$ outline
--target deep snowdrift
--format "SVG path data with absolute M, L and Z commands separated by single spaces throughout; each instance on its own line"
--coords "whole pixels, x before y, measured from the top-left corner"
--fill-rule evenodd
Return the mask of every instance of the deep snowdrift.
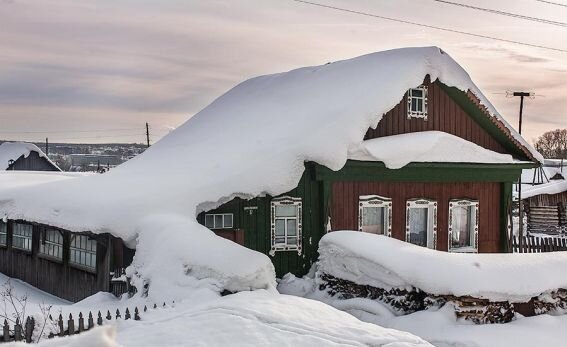
M 474 93 L 491 115 L 504 123 L 514 137 L 531 150 L 536 159 L 541 157 L 504 120 L 473 83 L 467 73 L 446 53 L 435 47 L 400 49 L 376 53 L 320 66 L 303 68 L 284 73 L 257 77 L 244 82 L 229 91 L 142 154 L 106 174 L 10 190 L 0 186 L 0 217 L 35 221 L 75 231 L 109 232 L 123 239 L 132 246 L 155 238 L 154 232 L 166 239 L 168 224 L 147 226 L 141 221 L 154 215 L 177 215 L 194 219 L 198 211 L 215 206 L 235 196 L 251 197 L 263 194 L 281 194 L 296 186 L 304 170 L 304 161 L 314 161 L 337 171 L 345 164 L 349 149 L 359 147 L 368 128 L 376 126 L 383 114 L 396 106 L 408 89 L 420 85 L 426 75 L 462 90 Z M 181 255 L 189 242 L 196 242 L 202 234 L 211 232 L 196 223 L 186 223 L 184 231 L 191 235 L 168 248 L 160 247 L 156 249 Z M 149 264 L 149 259 L 160 256 L 149 251 L 140 253 L 135 258 L 136 265 Z M 271 264 L 266 256 L 260 262 L 263 268 L 253 273 L 269 273 Z M 212 246 L 207 253 L 222 252 L 223 246 Z M 265 277 L 260 287 L 267 287 L 274 280 Z M 152 282 L 151 277 L 160 273 L 146 273 L 146 280 Z M 236 262 L 233 258 L 225 257 L 224 262 Z
M 526 302 L 533 297 L 560 288 L 567 288 L 567 277 L 559 275 L 567 272 L 567 253 L 563 252 L 522 254 L 473 254 L 451 253 L 432 250 L 388 237 L 353 231 L 341 231 L 326 234 L 320 241 L 319 252 L 318 271 L 324 273 L 360 284 L 369 285 L 386 289 L 416 287 L 430 294 L 464 296 L 468 295 L 479 298 L 485 298 L 493 301 L 506 300 L 512 302 Z
M 41 149 L 34 144 L 30 143 L 22 142 L 5 142 L 0 145 L 0 170 L 6 170 L 9 166 L 8 164 L 10 160 L 16 160 L 23 155 L 26 159 L 31 152 L 37 152 L 39 156 L 45 158 L 52 164 L 57 167 L 57 165 L 53 163 Z

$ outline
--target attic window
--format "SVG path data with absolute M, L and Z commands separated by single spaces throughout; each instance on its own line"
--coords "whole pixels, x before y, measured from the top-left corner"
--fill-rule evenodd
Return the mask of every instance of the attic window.
M 408 90 L 407 95 L 407 104 L 408 118 L 421 118 L 427 120 L 427 86 L 421 86 L 419 87 Z
M 302 224 L 302 203 L 300 198 L 284 197 L 272 200 L 271 205 L 271 252 L 295 250 L 301 254 Z

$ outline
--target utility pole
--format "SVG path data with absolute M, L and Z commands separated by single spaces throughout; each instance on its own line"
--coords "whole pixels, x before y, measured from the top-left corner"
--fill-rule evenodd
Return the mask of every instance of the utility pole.
M 147 121 L 146 123 L 146 134 L 147 146 L 149 149 L 150 145 L 149 128 L 149 125 Z
M 522 179 L 520 174 L 518 186 L 518 195 L 519 217 L 519 245 L 520 253 L 524 252 L 523 251 L 524 241 L 523 237 L 524 235 L 524 224 L 523 222 L 524 218 L 522 196 L 521 194 L 522 190 Z M 519 125 L 519 133 L 521 136 L 522 130 L 522 123 L 523 113 L 524 97 L 530 97 L 532 94 L 528 92 L 513 92 L 512 96 L 516 97 L 520 97 Z
M 49 153 L 49 144 L 48 139 L 46 136 L 45 143 L 45 154 L 48 155 Z

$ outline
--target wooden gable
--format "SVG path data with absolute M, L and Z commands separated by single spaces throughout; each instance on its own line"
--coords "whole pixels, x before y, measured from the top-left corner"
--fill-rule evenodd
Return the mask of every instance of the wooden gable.
M 502 122 L 489 115 L 485 108 L 481 106 L 477 98 L 471 93 L 465 93 L 455 88 L 448 87 L 437 81 L 431 82 L 427 76 L 423 84 L 428 88 L 428 114 L 427 119 L 415 118 L 407 118 L 407 93 L 397 106 L 385 114 L 375 129 L 369 129 L 365 136 L 365 140 L 375 138 L 414 132 L 438 130 L 460 137 L 494 152 L 511 154 L 520 159 L 536 161 L 528 150 L 516 140 Z

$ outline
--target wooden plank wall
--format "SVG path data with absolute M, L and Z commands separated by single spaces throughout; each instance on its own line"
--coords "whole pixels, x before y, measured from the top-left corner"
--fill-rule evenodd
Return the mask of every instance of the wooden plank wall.
M 385 115 L 379 123 L 376 129 L 369 129 L 365 136 L 365 139 L 415 132 L 437 130 L 452 134 L 491 150 L 501 153 L 509 153 L 506 149 L 494 138 L 468 115 L 461 107 L 442 90 L 438 83 L 425 83 L 428 87 L 428 120 L 416 118 L 407 118 L 407 95 L 404 95 L 403 100 L 394 108 Z
M 56 167 L 52 165 L 49 161 L 44 158 L 39 156 L 38 152 L 30 152 L 29 156 L 27 157 L 22 156 L 16 160 L 10 169 L 13 170 L 41 171 L 60 171 Z
M 446 251 L 448 247 L 448 209 L 449 199 L 468 198 L 479 200 L 480 215 L 479 234 L 479 252 L 499 252 L 501 247 L 500 217 L 501 195 L 501 183 L 470 182 L 448 183 L 406 182 L 332 182 L 331 208 L 332 230 L 358 230 L 358 200 L 360 195 L 367 195 L 374 194 L 387 197 L 392 199 L 392 236 L 401 240 L 405 240 L 405 228 L 406 200 L 414 198 L 428 198 L 438 201 L 437 242 L 437 249 Z

